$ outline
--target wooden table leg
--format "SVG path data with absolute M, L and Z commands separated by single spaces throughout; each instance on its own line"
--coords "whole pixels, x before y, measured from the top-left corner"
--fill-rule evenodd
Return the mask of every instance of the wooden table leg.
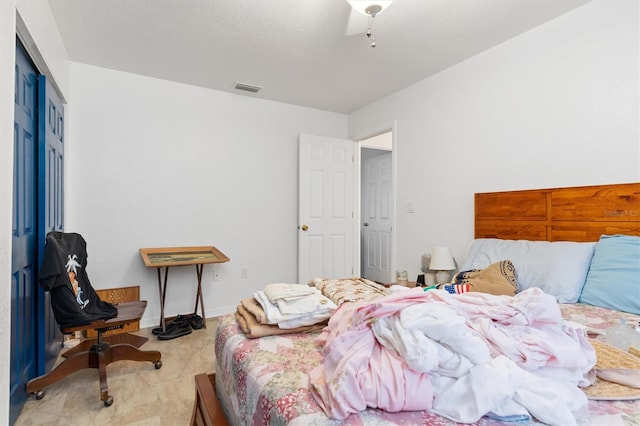
M 161 278 L 161 267 L 157 267 L 158 281 L 159 294 L 160 304 L 160 326 L 165 333 L 166 329 L 166 325 L 165 322 L 164 309 L 166 294 L 166 290 L 168 277 L 168 273 L 169 267 L 165 267 L 164 282 L 164 287 Z
M 201 284 L 202 277 L 204 264 L 196 264 L 197 280 L 198 284 L 197 285 L 197 291 L 194 311 L 197 315 L 198 300 L 200 303 L 203 321 L 203 328 L 206 328 L 206 318 L 204 310 L 204 305 Z

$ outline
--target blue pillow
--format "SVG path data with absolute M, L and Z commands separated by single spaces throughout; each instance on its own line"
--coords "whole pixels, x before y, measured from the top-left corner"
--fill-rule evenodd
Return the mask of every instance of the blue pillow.
M 583 303 L 636 314 L 640 314 L 640 237 L 621 235 L 602 235 L 595 247 L 594 254 L 579 301 Z

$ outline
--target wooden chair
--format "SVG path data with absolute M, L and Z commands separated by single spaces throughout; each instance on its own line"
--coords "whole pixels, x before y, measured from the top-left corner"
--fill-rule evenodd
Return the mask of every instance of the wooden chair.
M 119 360 L 150 361 L 158 370 L 162 365 L 160 351 L 143 351 L 138 348 L 149 339 L 127 333 L 102 336 L 106 331 L 124 328 L 126 325 L 140 320 L 146 308 L 147 301 L 124 302 L 114 306 L 101 300 L 91 285 L 86 272 L 86 243 L 80 234 L 52 232 L 47 235 L 43 263 L 40 270 L 39 282 L 44 289 L 51 292 L 51 302 L 56 320 L 64 334 L 71 334 L 80 331 L 93 330 L 98 334 L 95 339 L 86 340 L 63 354 L 64 360 L 48 373 L 29 381 L 26 386 L 27 393 L 32 393 L 38 400 L 43 398 L 45 394 L 43 388 L 58 381 L 76 371 L 88 368 L 98 369 L 100 384 L 101 401 L 108 407 L 113 404 L 113 397 L 109 395 L 107 383 L 106 366 Z
M 107 381 L 106 366 L 119 360 L 147 361 L 152 362 L 157 370 L 162 366 L 161 355 L 160 351 L 143 351 L 137 348 L 148 339 L 126 333 L 103 337 L 103 333 L 110 330 L 121 329 L 126 325 L 140 320 L 146 307 L 146 301 L 137 301 L 118 304 L 118 315 L 111 319 L 95 322 L 88 325 L 64 328 L 62 333 L 69 334 L 79 331 L 92 330 L 97 331 L 97 338 L 84 341 L 79 345 L 69 350 L 62 355 L 65 359 L 49 373 L 31 380 L 26 384 L 26 392 L 33 393 L 36 399 L 42 399 L 45 394 L 43 388 L 58 381 L 76 371 L 88 368 L 97 368 L 99 373 L 101 401 L 108 407 L 113 404 L 113 397 L 109 395 Z

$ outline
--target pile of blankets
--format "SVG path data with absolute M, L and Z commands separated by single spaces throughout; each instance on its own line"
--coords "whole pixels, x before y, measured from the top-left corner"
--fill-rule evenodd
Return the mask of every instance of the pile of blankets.
M 372 301 L 386 295 L 390 294 L 390 290 L 382 285 L 366 279 L 353 277 L 340 279 L 313 278 L 307 285 L 300 284 L 275 283 L 266 285 L 263 290 L 254 292 L 253 297 L 242 299 L 236 310 L 235 317 L 245 335 L 249 338 L 257 338 L 272 335 L 318 331 L 322 330 L 338 305 L 346 302 L 367 301 Z
M 301 284 L 273 283 L 265 286 L 263 290 L 254 292 L 253 298 L 242 299 L 236 310 L 235 317 L 245 335 L 249 338 L 255 338 L 272 335 L 317 331 L 322 329 L 331 315 L 337 308 L 336 304 L 314 287 Z
M 421 410 L 429 410 L 455 421 L 465 423 L 477 422 L 484 415 L 503 421 L 531 421 L 532 417 L 552 425 L 575 425 L 582 414 L 588 413 L 586 396 L 577 386 L 587 386 L 594 381 L 592 370 L 596 361 L 595 352 L 581 328 L 563 320 L 555 298 L 534 287 L 512 296 L 499 296 L 478 292 L 471 292 L 454 295 L 444 291 L 427 291 L 418 288 L 394 293 L 371 302 L 346 304 L 338 309 L 316 341 L 322 348 L 325 361 L 309 373 L 310 388 L 315 399 L 329 417 L 339 420 L 369 407 L 376 407 L 390 412 Z

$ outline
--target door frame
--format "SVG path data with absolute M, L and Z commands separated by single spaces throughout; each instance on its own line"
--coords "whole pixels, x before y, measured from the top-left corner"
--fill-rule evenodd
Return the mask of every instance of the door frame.
M 390 271 L 396 271 L 397 245 L 396 233 L 397 225 L 397 210 L 396 206 L 397 182 L 397 125 L 395 120 L 392 125 L 354 140 L 356 144 L 354 164 L 355 164 L 354 183 L 354 189 L 355 193 L 354 202 L 355 221 L 354 222 L 354 234 L 358 242 L 354 247 L 354 262 L 356 266 L 355 275 L 361 276 L 362 253 L 360 241 L 362 240 L 362 222 L 361 217 L 362 211 L 361 207 L 362 199 L 362 181 L 361 177 L 362 169 L 362 159 L 361 150 L 364 148 L 372 148 L 366 145 L 367 140 L 380 135 L 391 132 L 392 136 L 392 147 L 391 151 L 392 175 L 391 212 L 392 217 L 391 221 L 392 225 L 391 240 L 391 260 Z

